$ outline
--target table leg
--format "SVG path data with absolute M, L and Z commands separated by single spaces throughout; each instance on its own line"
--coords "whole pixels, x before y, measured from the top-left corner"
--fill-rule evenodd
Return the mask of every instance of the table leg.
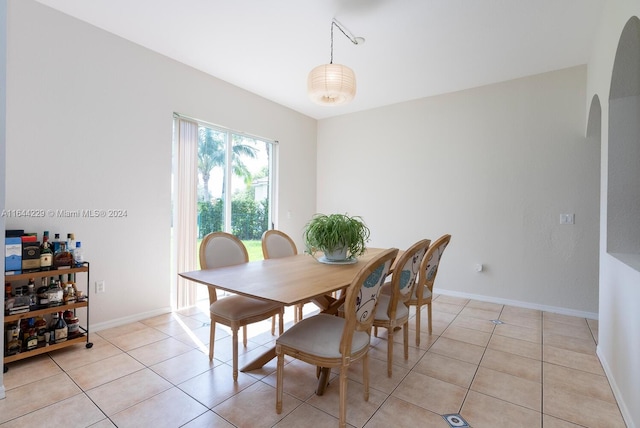
M 274 346 L 246 365 L 239 370 L 243 372 L 254 370 L 258 369 L 262 367 L 267 363 L 276 357 L 275 345 Z
M 328 384 L 330 372 L 330 368 L 321 367 L 320 370 L 320 374 L 318 379 L 318 383 L 316 391 L 316 395 L 321 396 L 322 396 Z

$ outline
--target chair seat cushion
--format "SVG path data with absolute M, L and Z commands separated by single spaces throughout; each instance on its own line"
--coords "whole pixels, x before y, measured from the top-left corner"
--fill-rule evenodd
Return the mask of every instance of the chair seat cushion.
M 269 313 L 277 309 L 282 305 L 276 302 L 272 302 L 236 295 L 232 295 L 218 300 L 209 307 L 212 314 L 234 321 L 238 321 L 247 318 L 253 317 L 265 313 Z
M 391 296 L 386 294 L 384 295 L 380 295 L 377 307 L 376 306 L 375 320 L 389 321 L 388 308 Z M 396 320 L 408 317 L 409 313 L 408 307 L 402 302 L 398 301 L 396 305 Z
M 413 291 L 411 299 L 416 300 L 418 296 L 417 294 L 422 288 L 423 293 L 422 297 L 423 299 L 427 299 L 431 297 L 432 293 L 431 292 L 428 288 L 423 286 L 421 287 L 416 286 Z
M 285 346 L 297 349 L 303 352 L 321 357 L 341 359 L 340 344 L 345 323 L 345 319 L 340 317 L 324 314 L 319 314 L 302 320 L 286 331 L 276 340 L 276 344 L 281 344 Z M 370 344 L 370 337 L 368 333 L 360 331 L 355 331 L 353 336 L 352 345 L 352 354 L 362 350 Z

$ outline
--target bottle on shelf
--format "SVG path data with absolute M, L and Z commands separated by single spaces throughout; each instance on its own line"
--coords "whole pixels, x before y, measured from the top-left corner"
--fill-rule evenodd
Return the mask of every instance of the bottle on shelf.
M 53 258 L 54 254 L 51 247 L 51 243 L 49 241 L 49 231 L 44 231 L 43 236 L 42 242 L 40 246 L 40 262 L 41 270 L 47 271 L 51 269 L 53 265 Z
M 68 332 L 68 328 L 63 318 L 63 312 L 58 312 L 58 318 L 55 325 L 54 330 L 54 342 L 59 343 L 63 342 L 67 340 Z
M 5 283 L 5 301 L 6 301 L 13 296 L 13 291 L 11 283 Z
M 36 348 L 38 344 L 38 340 L 35 327 L 35 322 L 34 318 L 29 318 L 28 321 L 27 329 L 24 335 L 24 349 L 28 351 Z
M 28 290 L 27 292 L 30 299 L 30 306 L 35 307 L 37 304 L 36 291 L 35 286 L 35 282 L 34 278 L 29 278 L 27 286 Z
M 60 235 L 61 234 L 58 233 L 54 234 L 53 249 L 54 254 L 58 252 L 60 248 Z
M 58 252 L 54 253 L 54 258 L 53 265 L 55 269 L 66 268 L 73 266 L 73 257 L 71 253 L 67 250 L 65 242 L 60 242 L 60 248 Z
M 67 251 L 69 251 L 72 255 L 73 257 L 73 252 L 75 251 L 76 245 L 75 237 L 74 233 L 68 233 L 67 236 L 66 245 Z
M 73 254 L 74 258 L 75 266 L 78 267 L 82 265 L 84 261 L 84 257 L 82 248 L 81 243 L 81 241 L 76 241 L 75 245 L 75 249 Z
M 47 327 L 47 323 L 44 317 L 45 316 L 38 316 L 35 321 L 36 335 L 39 343 L 44 343 L 45 341 L 45 333 L 46 333 L 48 329 Z

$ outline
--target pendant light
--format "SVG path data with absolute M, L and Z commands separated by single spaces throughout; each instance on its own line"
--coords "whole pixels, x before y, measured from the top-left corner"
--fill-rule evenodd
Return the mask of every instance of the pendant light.
M 333 30 L 335 25 L 354 45 L 363 44 L 365 40 L 361 37 L 355 37 L 347 30 L 334 18 L 331 25 L 331 52 L 330 63 L 317 66 L 309 73 L 308 80 L 308 93 L 311 100 L 316 103 L 322 105 L 338 105 L 347 103 L 354 98 L 356 91 L 356 81 L 355 74 L 352 69 L 344 65 L 338 64 L 333 64 Z

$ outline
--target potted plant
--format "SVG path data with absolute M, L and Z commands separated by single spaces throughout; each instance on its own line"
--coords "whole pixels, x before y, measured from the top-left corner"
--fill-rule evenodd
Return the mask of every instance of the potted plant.
M 323 254 L 318 261 L 332 263 L 346 263 L 355 262 L 357 257 L 364 253 L 371 232 L 360 216 L 350 216 L 346 214 L 315 214 L 305 227 L 303 235 L 307 252 L 314 256 L 320 250 Z

